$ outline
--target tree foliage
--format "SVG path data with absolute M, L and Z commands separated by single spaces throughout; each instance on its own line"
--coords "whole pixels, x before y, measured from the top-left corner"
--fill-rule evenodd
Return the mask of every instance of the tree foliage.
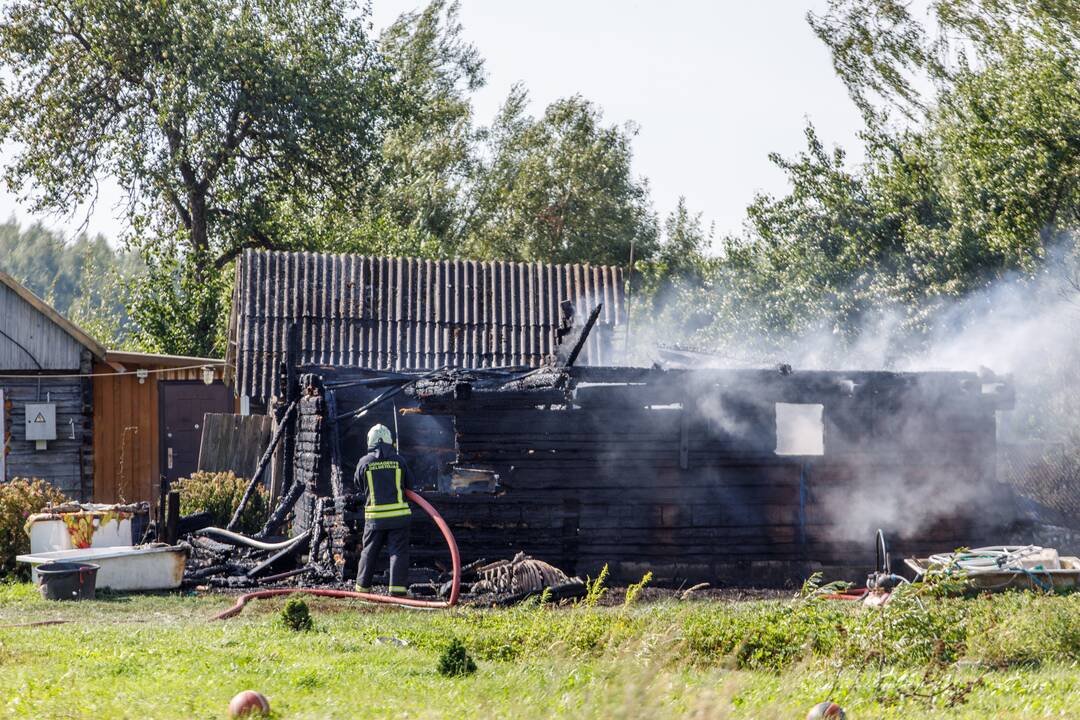
M 7 138 L 23 146 L 7 170 L 7 180 L 19 189 L 33 184 L 36 210 L 67 208 L 91 198 L 98 174 L 114 175 L 129 193 L 133 214 L 151 230 L 168 234 L 181 229 L 186 242 L 219 268 L 249 244 L 276 244 L 266 233 L 276 205 L 298 193 L 356 197 L 358 183 L 374 163 L 385 127 L 394 120 L 395 86 L 353 3 L 334 0 L 271 2 L 191 0 L 164 3 L 19 0 L 8 5 L 0 29 L 0 59 L 14 77 L 0 97 L 0 116 Z
M 1005 0 L 938 0 L 930 4 L 929 22 L 920 22 L 907 4 L 888 0 L 834 0 L 825 14 L 808 18 L 812 27 L 831 50 L 837 71 L 866 118 L 864 159 L 854 165 L 840 149 L 828 150 L 812 126 L 808 127 L 806 150 L 792 158 L 772 157 L 789 178 L 790 190 L 781 196 L 758 195 L 748 209 L 746 234 L 723 239 L 714 279 L 719 291 L 710 297 L 713 320 L 703 334 L 712 343 L 756 341 L 763 349 L 775 351 L 808 334 L 827 333 L 842 347 L 879 328 L 885 317 L 898 317 L 893 358 L 918 348 L 954 301 L 1011 277 L 1031 277 L 1045 271 L 1052 250 L 1064 243 L 1071 252 L 1080 209 L 1077 174 L 1080 169 L 1080 49 L 1080 11 L 1071 5 Z
M 492 127 L 487 129 L 488 155 L 477 182 L 474 217 L 469 239 L 471 254 L 477 257 L 627 265 L 632 243 L 639 257 L 651 257 L 656 250 L 657 228 L 646 184 L 633 175 L 631 164 L 633 127 L 604 126 L 600 109 L 578 95 L 551 104 L 539 119 L 527 114 L 527 93 L 517 86 L 506 101 Z
M 897 0 L 835 0 L 809 23 L 832 52 L 835 68 L 866 117 L 865 155 L 857 165 L 807 127 L 804 152 L 772 159 L 791 181 L 787 193 L 757 196 L 748 208 L 746 233 L 719 239 L 713 256 L 711 234 L 682 201 L 662 224 L 653 209 L 647 183 L 632 172 L 634 127 L 605 123 L 600 107 L 575 95 L 532 113 L 526 89 L 515 87 L 489 126 L 477 122 L 470 98 L 484 83 L 484 60 L 463 35 L 457 3 L 441 0 L 402 16 L 375 39 L 367 33 L 360 9 L 344 0 L 273 3 L 198 0 L 161 4 L 20 0 L 8 5 L 0 29 L 0 58 L 12 78 L 0 94 L 0 120 L 22 149 L 5 177 L 15 187 L 31 190 L 38 210 L 66 207 L 93 197 L 95 178 L 104 172 L 118 177 L 129 192 L 133 237 L 147 267 L 145 278 L 128 286 L 140 345 L 151 350 L 206 355 L 220 352 L 229 285 L 225 267 L 240 249 L 251 245 L 401 255 L 627 265 L 634 254 L 634 310 L 652 314 L 696 342 L 719 343 L 731 338 L 768 352 L 816 331 L 850 343 L 885 315 L 895 315 L 914 343 L 932 328 L 943 306 L 1011 275 L 1040 273 L 1049 251 L 1075 228 L 1080 210 L 1080 56 L 1080 12 L 1069 3 L 1014 0 L 934 0 L 925 20 Z
M 141 262 L 131 253 L 114 251 L 102 235 L 92 237 L 82 234 L 69 241 L 39 223 L 24 228 L 13 219 L 0 225 L 0 267 L 94 337 L 109 347 L 124 347 L 132 342 L 130 324 L 125 305 L 126 298 L 125 283 L 142 275 Z
M 604 124 L 601 109 L 579 96 L 557 101 L 533 118 L 524 89 L 515 88 L 490 127 L 476 122 L 470 96 L 484 84 L 483 59 L 463 35 L 457 2 L 435 0 L 421 10 L 404 14 L 375 38 L 367 30 L 367 12 L 352 0 L 184 0 L 162 3 L 133 0 L 12 0 L 0 19 L 0 61 L 9 80 L 0 87 L 0 141 L 14 141 L 19 148 L 3 179 L 27 198 L 31 211 L 67 210 L 95 199 L 98 177 L 115 176 L 128 195 L 129 242 L 146 263 L 147 274 L 128 288 L 137 342 L 147 350 L 199 355 L 221 353 L 230 261 L 245 247 L 316 249 L 375 254 L 628 264 L 631 255 L 648 262 L 657 252 L 659 234 L 646 183 L 631 172 L 633 127 Z
M 383 135 L 377 166 L 363 192 L 359 208 L 351 208 L 337 196 L 304 197 L 284 208 L 278 229 L 280 236 L 306 236 L 311 246 L 342 252 L 434 258 L 462 255 L 467 216 L 466 201 L 476 172 L 479 129 L 475 124 L 469 95 L 484 85 L 483 61 L 475 47 L 464 40 L 457 3 L 435 0 L 421 11 L 405 13 L 381 33 L 377 45 L 403 105 L 397 123 Z
M 11 79 L 0 88 L 0 140 L 16 142 L 19 149 L 4 173 L 7 184 L 28 194 L 32 211 L 65 210 L 94 198 L 98 176 L 114 176 L 128 194 L 133 246 L 159 254 L 162 241 L 175 254 L 158 268 L 178 268 L 168 280 L 174 292 L 206 283 L 246 246 L 292 247 L 298 239 L 277 234 L 274 222 L 278 207 L 296 199 L 332 196 L 346 208 L 356 208 L 380 155 L 382 136 L 398 119 L 398 87 L 365 27 L 364 12 L 350 0 L 180 0 L 169 2 L 89 0 L 16 0 L 6 5 L 0 25 L 0 60 Z M 182 330 L 193 342 L 213 335 L 220 310 L 200 291 L 175 298 L 194 307 L 193 324 Z

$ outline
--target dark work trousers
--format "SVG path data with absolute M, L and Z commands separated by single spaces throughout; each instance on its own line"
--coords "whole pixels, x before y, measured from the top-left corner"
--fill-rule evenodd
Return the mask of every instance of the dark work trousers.
M 385 529 L 372 528 L 372 523 L 366 523 L 363 532 L 363 547 L 359 565 L 357 586 L 364 588 L 370 588 L 375 569 L 375 565 L 382 548 L 386 544 L 390 558 L 390 593 L 395 594 L 405 594 L 407 590 L 409 563 L 409 536 L 410 528 L 409 524 L 397 528 Z

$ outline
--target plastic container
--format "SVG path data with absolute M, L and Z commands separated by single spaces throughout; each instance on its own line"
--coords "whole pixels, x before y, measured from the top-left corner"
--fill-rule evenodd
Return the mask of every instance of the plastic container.
M 96 577 L 99 566 L 93 563 L 77 562 L 53 562 L 40 565 L 36 568 L 40 592 L 46 600 L 82 600 L 95 599 Z

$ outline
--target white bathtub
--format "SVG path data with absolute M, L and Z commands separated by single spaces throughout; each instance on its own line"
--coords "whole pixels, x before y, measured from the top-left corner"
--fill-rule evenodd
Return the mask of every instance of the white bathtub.
M 96 587 L 121 591 L 174 589 L 180 586 L 186 563 L 186 554 L 182 548 L 157 544 L 153 545 L 86 548 L 27 554 L 17 556 L 16 561 L 32 564 L 33 582 L 37 582 L 36 566 L 43 563 L 57 561 L 90 562 L 100 566 L 96 580 Z

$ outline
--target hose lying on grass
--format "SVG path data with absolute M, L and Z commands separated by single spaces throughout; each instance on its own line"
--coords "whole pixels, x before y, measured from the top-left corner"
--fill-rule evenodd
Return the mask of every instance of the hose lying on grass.
M 224 620 L 239 614 L 250 600 L 289 594 L 304 594 L 325 597 L 358 599 L 371 602 L 427 609 L 447 609 L 457 604 L 460 592 L 461 574 L 461 562 L 455 538 L 444 520 L 432 505 L 411 490 L 405 490 L 406 497 L 426 512 L 438 526 L 449 548 L 452 562 L 452 584 L 448 599 L 444 601 L 431 601 L 361 592 L 312 588 L 285 588 L 261 590 L 241 595 L 233 606 L 211 618 L 211 620 Z

